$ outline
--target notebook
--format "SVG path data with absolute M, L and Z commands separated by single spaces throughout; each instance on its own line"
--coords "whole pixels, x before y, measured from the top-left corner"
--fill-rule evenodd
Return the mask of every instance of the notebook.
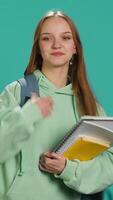
M 72 128 L 66 135 L 59 143 L 55 148 L 53 151 L 64 155 L 64 157 L 68 158 L 69 160 L 78 159 L 82 161 L 84 161 L 92 159 L 103 152 L 109 148 L 113 145 L 113 117 L 101 117 L 83 116 L 78 123 L 72 127 Z

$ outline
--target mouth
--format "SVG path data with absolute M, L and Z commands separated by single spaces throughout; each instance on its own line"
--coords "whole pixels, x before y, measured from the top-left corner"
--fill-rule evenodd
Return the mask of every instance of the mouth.
M 51 55 L 56 56 L 63 56 L 65 54 L 61 52 L 54 52 L 52 53 L 51 54 Z

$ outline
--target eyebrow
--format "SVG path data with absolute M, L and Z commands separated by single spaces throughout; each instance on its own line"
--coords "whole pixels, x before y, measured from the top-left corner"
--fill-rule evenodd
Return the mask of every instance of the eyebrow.
M 45 32 L 43 33 L 40 34 L 42 35 L 47 34 L 51 34 L 53 33 Z M 67 31 L 65 32 L 61 32 L 64 34 L 68 33 L 71 34 L 73 34 L 71 32 Z

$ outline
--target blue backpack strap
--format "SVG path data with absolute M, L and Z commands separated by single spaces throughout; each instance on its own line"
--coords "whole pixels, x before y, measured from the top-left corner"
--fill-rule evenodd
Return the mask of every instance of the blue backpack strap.
M 103 192 L 97 192 L 99 193 L 92 194 L 86 195 L 88 194 L 81 194 L 81 200 L 102 200 L 103 198 Z
M 21 95 L 20 106 L 22 107 L 26 101 L 30 98 L 32 93 L 36 93 L 39 97 L 39 92 L 38 81 L 35 76 L 34 74 L 29 74 L 31 75 L 27 75 L 22 78 L 16 81 L 20 82 L 19 83 L 21 87 L 21 93 L 20 97 Z

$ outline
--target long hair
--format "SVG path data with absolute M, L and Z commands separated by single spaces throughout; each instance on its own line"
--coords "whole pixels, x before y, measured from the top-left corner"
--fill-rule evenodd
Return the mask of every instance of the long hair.
M 68 74 L 71 79 L 73 92 L 76 96 L 78 108 L 79 110 L 79 115 L 96 115 L 97 113 L 96 99 L 95 98 L 92 92 L 88 82 L 86 72 L 82 45 L 79 34 L 75 25 L 71 19 L 66 15 L 60 11 L 49 11 L 39 22 L 36 29 L 34 36 L 34 41 L 33 45 L 29 62 L 27 67 L 25 71 L 25 74 L 30 74 L 34 72 L 37 69 L 41 70 L 43 61 L 42 57 L 40 53 L 39 42 L 40 34 L 42 26 L 45 20 L 51 17 L 62 17 L 69 25 L 72 32 L 73 38 L 76 48 L 77 53 L 73 55 L 73 62 L 69 66 Z

